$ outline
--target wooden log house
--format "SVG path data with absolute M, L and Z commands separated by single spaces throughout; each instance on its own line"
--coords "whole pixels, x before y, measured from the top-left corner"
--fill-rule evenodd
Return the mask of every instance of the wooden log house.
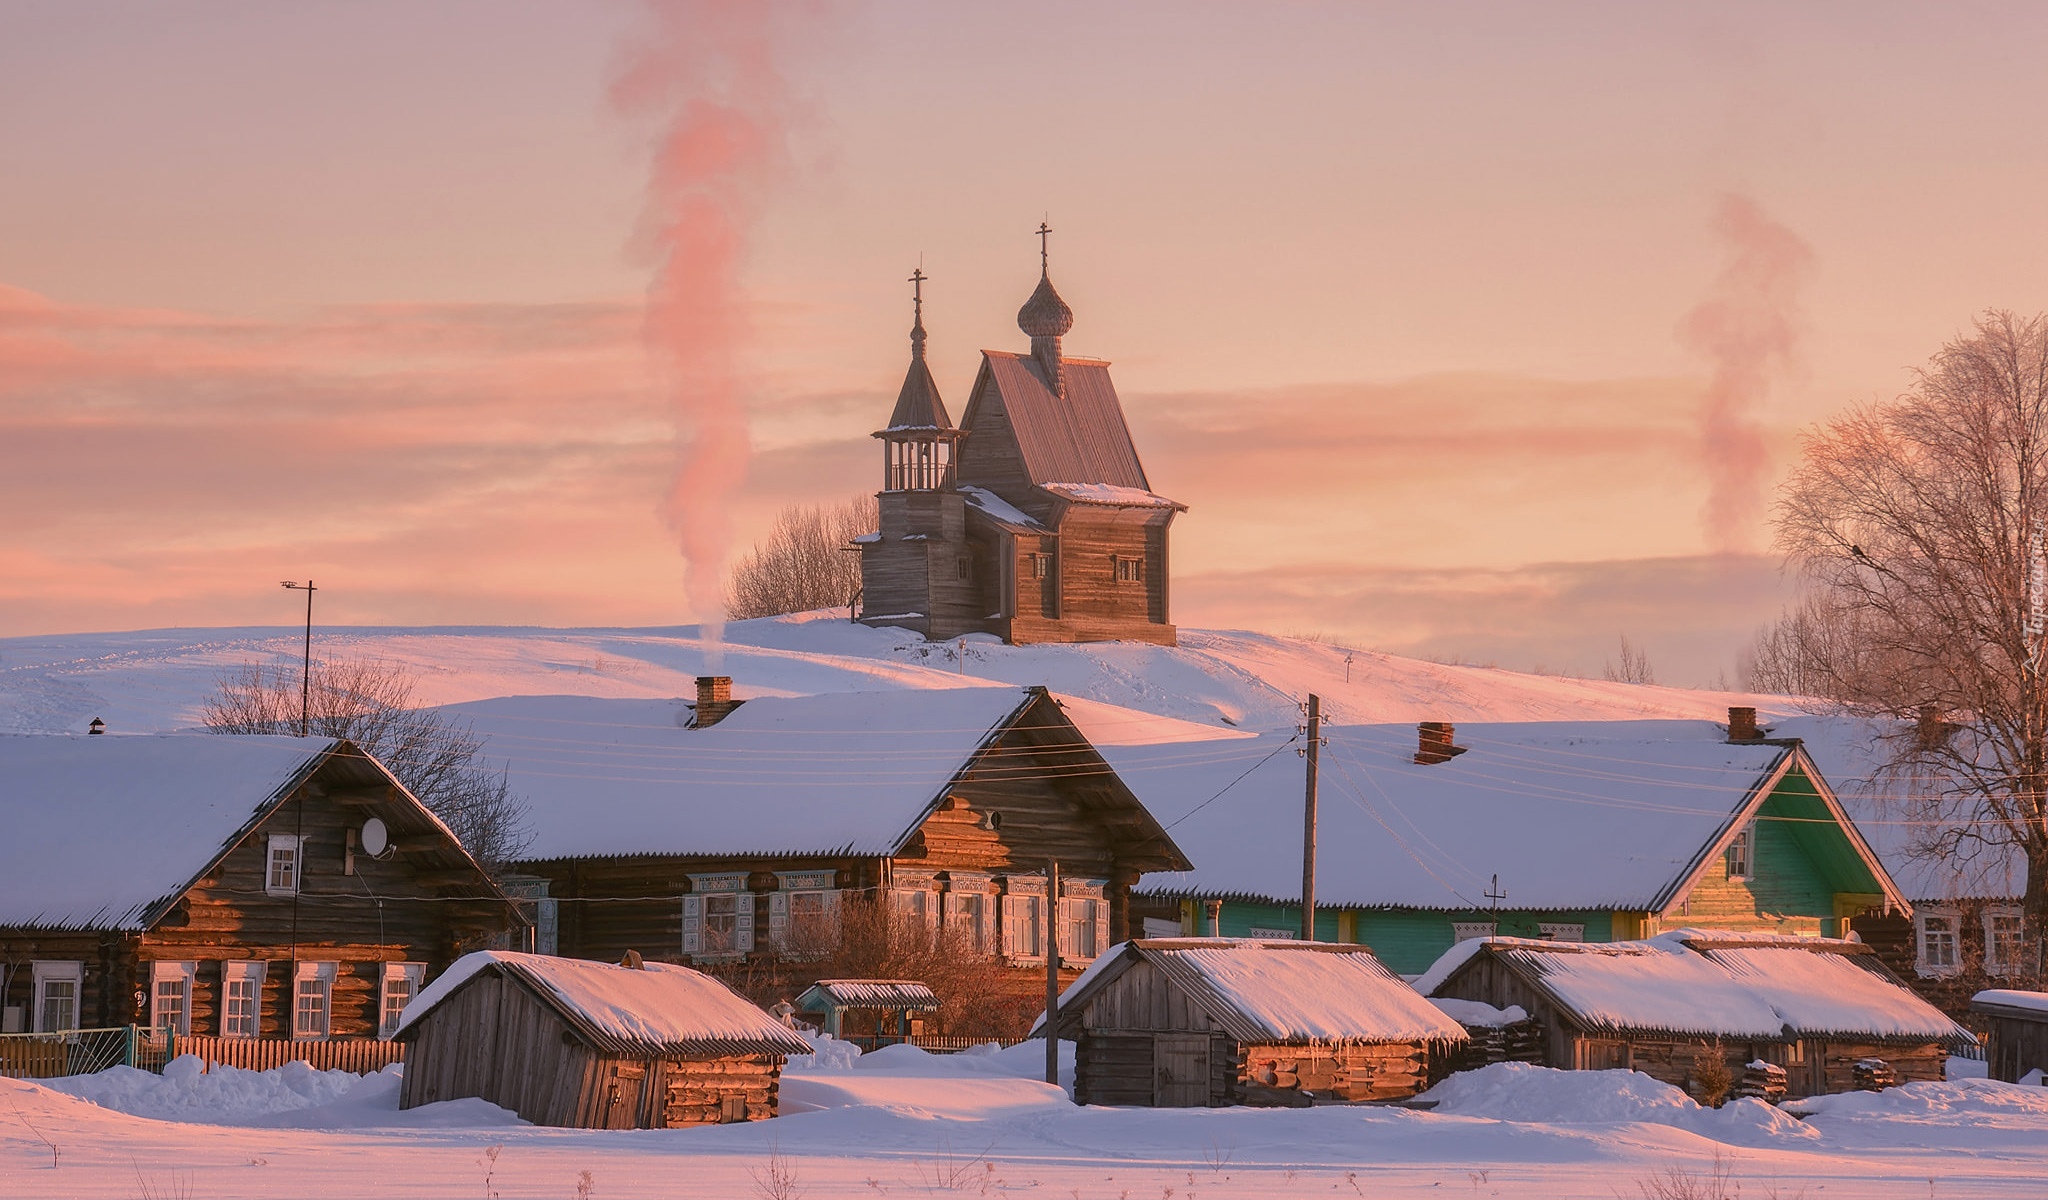
M 617 965 L 511 952 L 485 951 L 462 958 L 408 1009 L 396 1036 L 410 1047 L 400 1098 L 400 1108 L 475 1096 L 513 1111 L 534 1124 L 597 1129 L 656 1129 L 762 1120 L 776 1116 L 779 1076 L 786 1055 L 808 1053 L 810 1044 L 710 976 L 678 965 L 642 962 L 636 954 Z
M 1368 944 L 1396 972 L 1419 974 L 1459 940 L 1495 935 L 1568 942 L 1626 941 L 1685 926 L 1841 936 L 1861 913 L 1913 914 L 1911 906 L 1798 739 L 1771 739 L 1755 726 L 1753 710 L 1737 709 L 1728 727 L 1702 720 L 1328 726 L 1321 760 L 1317 940 Z M 1219 745 L 1217 754 L 1190 757 L 1183 746 L 1114 747 L 1104 751 L 1165 821 L 1198 865 L 1184 876 L 1151 876 L 1133 902 L 1147 933 L 1267 938 L 1299 936 L 1303 770 L 1296 755 L 1274 753 L 1291 735 L 1280 733 Z
M 1041 282 L 1019 313 L 1018 324 L 1031 340 L 1028 354 L 985 350 L 961 424 L 955 428 L 926 362 L 919 271 L 911 362 L 888 425 L 874 434 L 884 447 L 879 529 L 856 539 L 861 556 L 860 620 L 872 625 L 912 629 L 935 641 L 973 632 L 992 633 L 1013 644 L 1128 639 L 1176 645 L 1170 610 L 1168 535 L 1174 517 L 1187 507 L 1154 493 L 1135 448 L 1106 361 L 1064 356 L 1061 342 L 1074 316 L 1042 270 Z
M 1541 1028 L 1542 1064 L 1560 1069 L 1623 1069 L 1640 1071 L 1681 1088 L 1697 1090 L 1703 1064 L 1719 1056 L 1736 1079 L 1758 1059 L 1784 1070 L 1788 1098 L 1856 1089 L 1859 1063 L 1881 1059 L 1901 1082 L 1943 1080 L 1949 1051 L 1975 1045 L 1975 1036 L 1915 995 L 1866 945 L 1850 941 L 1724 931 L 1679 930 L 1645 941 L 1579 946 L 1522 939 L 1487 938 L 1459 944 L 1416 983 L 1427 995 L 1521 1009 Z
M 782 962 L 798 973 L 833 946 L 843 904 L 887 903 L 897 919 L 923 931 L 955 930 L 966 947 L 1018 968 L 1023 988 L 1043 965 L 1050 933 L 1072 972 L 1127 934 L 1129 892 L 1143 872 L 1186 868 L 1186 857 L 1044 688 L 998 687 L 730 699 L 730 680 L 706 676 L 686 729 L 641 701 L 577 701 L 571 714 L 559 697 L 540 703 L 566 739 L 613 724 L 619 770 L 525 780 L 537 836 L 530 859 L 515 866 L 544 885 L 541 950 L 612 962 L 631 949 L 650 959 L 724 968 Z M 537 716 L 519 723 L 526 736 L 549 738 L 554 731 Z M 1047 861 L 1062 866 L 1061 895 L 1047 896 Z
M 0 823 L 8 832 L 0 841 L 0 992 L 10 1033 L 138 1025 L 184 1037 L 317 1041 L 387 1037 L 425 977 L 471 947 L 526 927 L 511 903 L 442 824 L 381 765 L 345 740 L 183 734 L 151 736 L 0 735 Z
M 1986 1051 L 1987 1074 L 1992 1079 L 2016 1083 L 2031 1075 L 2048 1084 L 2048 1039 L 2048 992 L 1990 988 L 1974 995 L 1969 1008 L 1986 1024 L 1988 1032 Z
M 1145 939 L 1124 943 L 1062 994 L 1054 1023 L 1061 1037 L 1076 1042 L 1076 1103 L 1172 1107 L 1208 1107 L 1250 1104 L 1297 1106 L 1320 1102 L 1400 1099 L 1423 1091 L 1467 1039 L 1466 1031 L 1379 962 L 1367 947 L 1298 942 L 1209 939 Z

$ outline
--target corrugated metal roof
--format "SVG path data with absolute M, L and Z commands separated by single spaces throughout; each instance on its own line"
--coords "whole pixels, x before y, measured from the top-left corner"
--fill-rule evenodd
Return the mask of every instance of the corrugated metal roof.
M 1132 440 L 1105 361 L 1063 358 L 1066 393 L 1064 399 L 1049 388 L 1036 362 L 1028 355 L 984 350 L 984 359 L 1015 434 L 1028 477 L 1035 485 L 1055 482 L 1109 485 L 1151 490 Z
M 819 980 L 796 1000 L 797 1007 L 806 1011 L 820 1011 L 827 1008 L 839 1007 L 936 1010 L 941 1003 L 929 986 L 918 981 L 863 979 Z

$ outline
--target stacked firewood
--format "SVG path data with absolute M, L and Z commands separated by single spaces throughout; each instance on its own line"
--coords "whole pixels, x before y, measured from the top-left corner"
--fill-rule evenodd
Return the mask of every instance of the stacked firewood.
M 1775 1105 L 1784 1099 L 1787 1088 L 1787 1073 L 1784 1067 L 1760 1060 L 1754 1060 L 1748 1063 L 1734 1090 L 1734 1095 L 1739 1098 L 1758 1098 Z
M 1865 1058 L 1857 1061 L 1852 1070 L 1853 1085 L 1856 1090 L 1874 1092 L 1899 1085 L 1896 1073 L 1883 1059 Z

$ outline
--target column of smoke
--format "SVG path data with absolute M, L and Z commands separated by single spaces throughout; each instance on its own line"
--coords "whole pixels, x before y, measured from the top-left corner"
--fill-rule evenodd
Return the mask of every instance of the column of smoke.
M 1794 232 L 1770 218 L 1749 198 L 1731 193 L 1720 200 L 1711 224 L 1724 252 L 1724 265 L 1704 300 L 1683 318 L 1677 331 L 1680 343 L 1711 361 L 1713 372 L 1699 412 L 1702 447 L 1709 478 L 1709 497 L 1703 516 L 1707 545 L 1716 554 L 1735 554 L 1757 548 L 1763 519 L 1767 451 L 1760 416 L 1775 378 L 1795 364 L 1798 345 L 1797 295 L 1812 265 L 1812 251 Z
M 732 503 L 746 471 L 751 446 L 740 382 L 740 353 L 747 331 L 738 273 L 765 191 L 783 163 L 787 89 L 771 56 L 780 6 L 769 2 L 726 3 L 719 0 L 647 0 L 645 28 L 626 50 L 611 90 L 619 112 L 656 123 L 649 180 L 634 246 L 653 265 L 644 328 L 672 408 L 678 439 L 677 469 L 661 510 L 686 559 L 686 600 L 701 624 L 709 669 L 721 664 L 724 617 L 723 574 L 732 539 Z

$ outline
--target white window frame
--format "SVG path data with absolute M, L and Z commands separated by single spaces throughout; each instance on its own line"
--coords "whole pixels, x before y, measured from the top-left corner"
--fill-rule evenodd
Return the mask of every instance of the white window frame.
M 45 1033 L 63 1032 L 80 1028 L 82 1023 L 83 991 L 83 961 L 38 960 L 32 962 L 31 1024 L 32 1032 Z M 72 985 L 70 1025 L 53 1025 L 46 1020 L 45 1003 L 45 988 L 47 984 L 67 982 Z
M 1960 911 L 1954 907 L 1928 906 L 1916 910 L 1914 918 L 1915 948 L 1915 970 L 1918 975 L 1929 978 L 1945 978 L 1959 974 L 1962 968 L 1961 939 L 1962 921 Z M 1930 919 L 1945 921 L 1949 945 L 1949 961 L 1945 963 L 1934 962 L 1929 958 L 1927 924 Z
M 1984 966 L 1987 974 L 2001 976 L 2019 973 L 2024 967 L 2025 944 L 2024 935 L 2024 910 L 2018 906 L 1988 905 L 1982 910 L 1981 919 L 1984 941 Z M 1996 926 L 1999 919 L 2013 921 L 2016 925 L 2011 947 L 2021 961 L 2006 961 L 2005 957 L 1999 954 L 2000 940 L 1996 935 Z
M 1727 866 L 1727 876 L 1730 881 L 1748 881 L 1754 879 L 1756 874 L 1756 824 L 1752 819 L 1730 841 L 1724 856 Z
M 197 966 L 196 962 L 175 962 L 157 961 L 151 963 L 149 989 L 150 1027 L 157 1029 L 165 1028 L 167 1023 L 163 1002 L 163 988 L 166 983 L 178 984 L 180 1000 L 175 1020 L 170 1023 L 170 1031 L 178 1036 L 189 1036 L 191 1032 L 191 1015 Z
M 935 882 L 911 879 L 908 886 L 895 886 L 890 889 L 889 898 L 892 914 L 907 932 L 914 932 L 928 936 L 937 933 L 942 916 L 942 906 Z
M 1248 936 L 1255 939 L 1270 940 L 1299 940 L 1300 932 L 1298 928 L 1282 928 L 1252 925 L 1248 927 L 1247 932 Z
M 1497 936 L 1498 924 L 1492 920 L 1483 922 L 1453 922 L 1452 927 L 1454 944 L 1463 941 Z
M 1581 923 L 1559 922 L 1538 923 L 1539 936 L 1544 939 L 1558 942 L 1581 943 L 1585 941 L 1585 925 Z
M 1005 957 L 1016 962 L 1043 962 L 1045 958 L 1046 902 L 1044 883 L 1040 880 L 1034 889 L 1025 884 L 1025 890 L 1018 890 L 1018 884 L 1013 881 L 1003 895 L 1000 902 L 1002 950 Z
M 955 878 L 942 898 L 943 918 L 946 930 L 960 934 L 969 952 L 981 955 L 995 954 L 998 950 L 995 941 L 995 916 L 997 907 L 985 881 L 965 881 Z
M 682 938 L 684 954 L 706 959 L 727 959 L 745 955 L 754 949 L 754 895 L 747 887 L 747 877 L 743 872 L 719 875 L 691 876 L 692 892 L 682 897 Z M 707 949 L 706 925 L 715 908 L 722 908 L 727 900 L 731 901 L 733 924 L 731 946 Z
M 333 1025 L 333 992 L 339 964 L 334 962 L 302 962 L 297 963 L 293 974 L 290 1006 L 291 1020 L 291 1038 L 295 1041 L 323 1041 L 331 1038 Z M 309 981 L 315 981 L 320 985 L 321 1009 L 317 1033 L 303 1018 L 307 1006 L 303 1003 L 302 986 Z
M 268 836 L 264 864 L 264 891 L 271 896 L 292 896 L 302 893 L 304 870 L 304 839 L 296 835 L 275 833 Z M 278 883 L 278 857 L 281 851 L 291 854 L 289 883 Z
M 381 969 L 378 1005 L 379 1020 L 377 1037 L 381 1040 L 389 1040 L 396 1031 L 405 1006 L 420 994 L 427 964 L 415 962 L 385 962 Z M 404 999 L 394 1012 L 392 1002 L 399 993 L 393 984 L 402 984 Z
M 260 1037 L 262 1032 L 263 996 L 268 964 L 257 960 L 223 961 L 220 1009 L 220 1036 L 227 1039 L 246 1040 Z M 234 984 L 242 982 L 250 984 L 250 1011 L 246 1014 L 235 1013 Z M 237 1020 L 245 1016 L 248 1023 L 246 1030 L 235 1027 Z

